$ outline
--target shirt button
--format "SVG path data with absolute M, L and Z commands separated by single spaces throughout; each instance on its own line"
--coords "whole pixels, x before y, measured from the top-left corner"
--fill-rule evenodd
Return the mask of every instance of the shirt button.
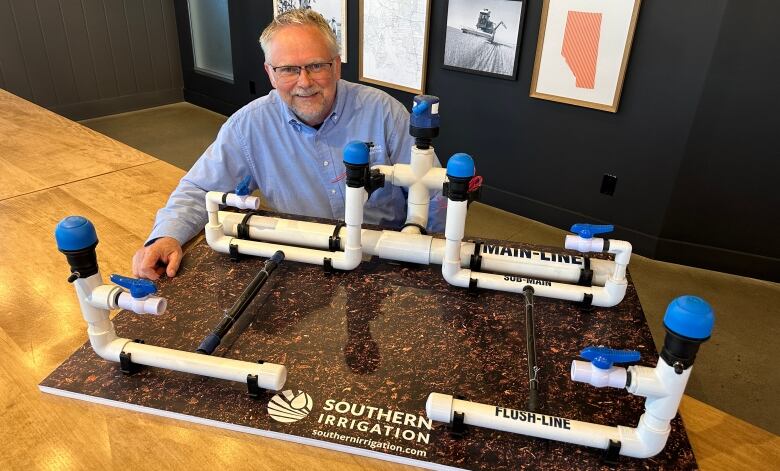
M 327 161 L 325 161 L 323 162 L 324 166 L 328 166 L 329 164 L 329 162 Z
M 332 194 L 335 194 L 336 192 L 335 188 L 334 190 L 333 188 L 331 191 Z

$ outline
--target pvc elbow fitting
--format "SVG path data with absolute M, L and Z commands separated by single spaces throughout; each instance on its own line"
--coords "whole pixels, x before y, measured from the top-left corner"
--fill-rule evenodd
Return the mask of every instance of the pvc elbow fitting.
M 471 269 L 460 268 L 460 262 L 453 262 L 443 261 L 442 266 L 442 277 L 451 285 L 459 287 L 468 287 L 471 274 Z
M 617 240 L 610 240 L 610 248 L 609 252 L 615 254 L 615 263 L 619 265 L 628 265 L 629 263 L 632 252 L 632 246 L 629 242 L 625 241 Z
M 94 352 L 99 356 L 105 360 L 115 362 L 119 362 L 121 353 L 122 353 L 125 345 L 131 342 L 131 340 L 123 338 L 119 338 L 112 332 L 97 334 L 89 333 L 90 344 Z
M 360 263 L 362 259 L 362 246 L 357 248 L 345 248 L 343 255 L 339 254 L 332 260 L 333 267 L 340 270 L 350 271 L 356 268 Z
M 627 289 L 627 282 L 625 279 L 621 280 L 616 280 L 613 278 L 608 278 L 603 287 L 597 287 L 593 289 L 593 299 L 592 303 L 594 306 L 605 307 L 612 307 L 620 303 L 623 299 Z
M 206 203 L 206 208 L 207 212 L 214 212 L 218 211 L 221 201 L 223 193 L 214 191 L 207 192 L 205 197 Z
M 571 380 L 578 382 L 584 382 L 596 387 L 603 387 L 607 386 L 617 388 L 625 388 L 627 385 L 627 376 L 625 368 L 614 366 L 608 369 L 603 369 L 595 367 L 592 363 L 577 360 L 573 360 L 571 368 Z

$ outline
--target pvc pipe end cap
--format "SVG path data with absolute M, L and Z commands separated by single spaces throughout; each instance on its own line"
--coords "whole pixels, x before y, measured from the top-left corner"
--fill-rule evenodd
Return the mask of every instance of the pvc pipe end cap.
M 426 402 L 426 414 L 429 419 L 440 422 L 450 423 L 452 419 L 453 396 L 437 393 L 431 393 Z
M 81 250 L 92 246 L 96 244 L 98 240 L 94 226 L 89 220 L 82 216 L 68 216 L 60 221 L 57 225 L 55 231 L 55 237 L 59 251 L 72 251 Z
M 474 161 L 470 155 L 463 153 L 456 153 L 450 157 L 447 163 L 446 172 L 448 177 L 465 178 L 473 177 L 475 173 Z
M 364 142 L 355 140 L 348 143 L 345 147 L 343 153 L 343 161 L 348 164 L 355 165 L 367 165 L 369 162 L 369 157 L 370 151 L 368 145 Z
M 685 295 L 675 299 L 669 304 L 664 317 L 664 323 L 665 327 L 676 334 L 693 339 L 706 339 L 710 337 L 714 323 L 714 312 L 712 307 L 706 301 L 699 297 L 691 295 Z
M 271 383 L 269 389 L 276 391 L 280 391 L 284 386 L 286 382 L 288 373 L 287 368 L 283 365 L 278 365 L 274 364 L 269 371 L 271 378 Z M 272 365 L 264 364 L 268 367 Z

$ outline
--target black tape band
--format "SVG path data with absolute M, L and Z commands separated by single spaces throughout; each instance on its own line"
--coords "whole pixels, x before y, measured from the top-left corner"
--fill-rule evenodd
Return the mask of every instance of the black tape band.
M 591 265 L 589 256 L 585 256 L 584 259 L 583 267 L 580 272 L 580 276 L 577 282 L 578 286 L 592 286 L 593 278 L 593 272 L 590 267 Z
M 481 241 L 476 241 L 474 251 L 470 258 L 470 269 L 473 271 L 481 271 L 481 266 L 482 258 L 480 254 L 482 250 L 482 246 L 483 242 Z
M 417 227 L 422 235 L 427 235 L 427 233 L 426 228 L 419 224 L 415 223 L 407 223 L 402 226 L 402 229 L 409 226 Z
M 340 250 L 340 238 L 339 236 L 340 230 L 346 226 L 345 222 L 339 221 L 334 227 L 333 234 L 329 237 L 329 241 L 328 245 L 331 252 L 335 252 Z
M 237 244 L 236 244 L 231 241 L 229 244 L 229 254 L 231 261 L 232 261 L 236 262 L 240 260 L 240 255 L 239 253 Z
M 618 462 L 619 455 L 621 447 L 621 442 L 610 439 L 607 449 L 605 450 L 602 458 L 604 463 L 605 464 L 611 467 L 616 466 Z
M 468 290 L 470 291 L 474 291 L 477 289 L 478 285 L 478 280 L 474 278 L 470 278 L 469 281 L 469 285 Z
M 249 219 L 255 214 L 252 212 L 248 212 L 244 217 L 241 222 L 237 226 L 237 239 L 248 240 L 250 239 L 249 232 L 249 223 L 248 225 Z
M 592 294 L 586 293 L 584 296 L 582 303 L 583 306 L 588 307 L 592 306 L 593 296 Z

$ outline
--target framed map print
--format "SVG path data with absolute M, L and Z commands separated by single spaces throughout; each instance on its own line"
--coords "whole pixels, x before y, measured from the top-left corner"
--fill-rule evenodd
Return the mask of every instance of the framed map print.
M 430 0 L 360 0 L 360 25 L 359 80 L 384 86 L 416 94 L 424 93 L 425 78 L 427 62 L 428 26 L 430 11 Z
M 329 24 L 335 35 L 340 48 L 341 63 L 347 63 L 347 45 L 346 0 L 273 0 L 274 17 L 289 10 L 299 8 L 307 8 L 316 11 L 322 15 Z
M 617 111 L 640 6 L 640 0 L 544 0 L 543 10 L 530 95 L 534 97 L 613 112 Z

